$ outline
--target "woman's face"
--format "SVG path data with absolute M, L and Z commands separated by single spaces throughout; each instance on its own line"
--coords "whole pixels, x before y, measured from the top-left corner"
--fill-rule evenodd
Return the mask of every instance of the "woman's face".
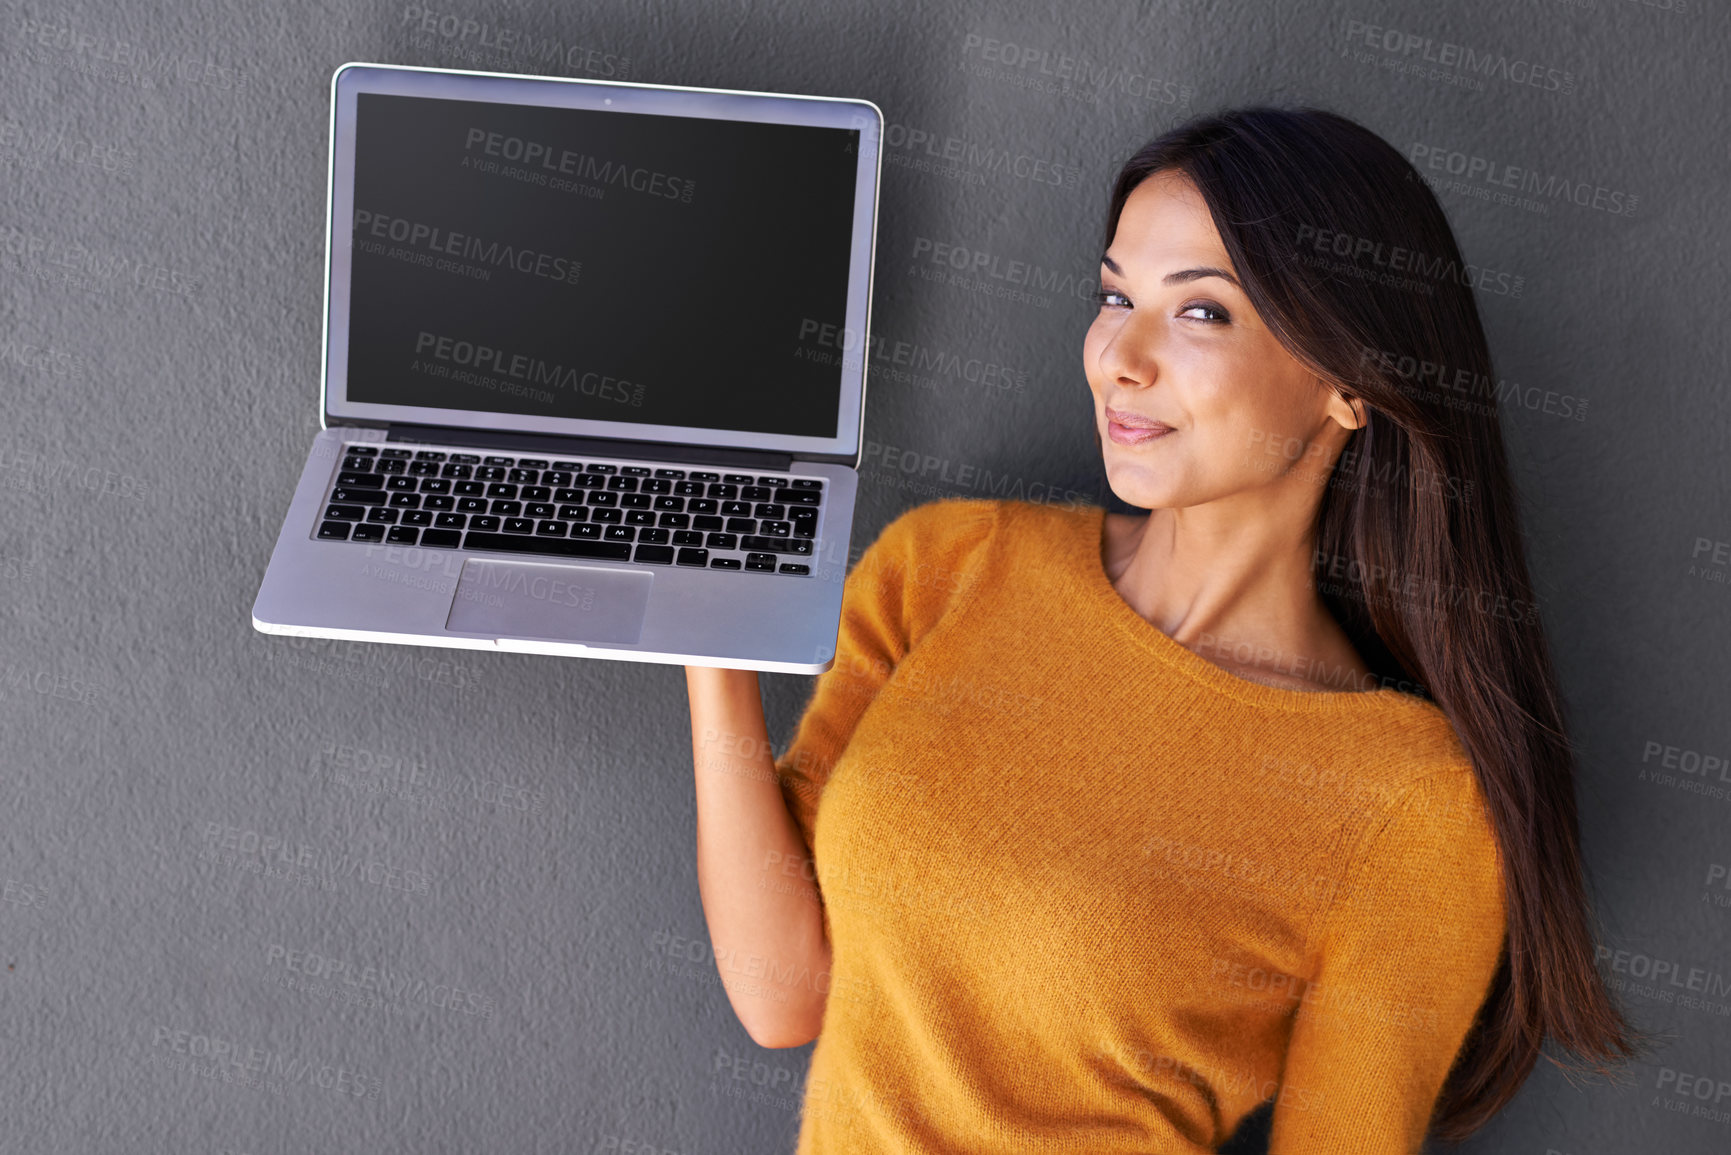
M 1183 508 L 1255 491 L 1272 500 L 1271 487 L 1307 486 L 1316 497 L 1351 429 L 1359 423 L 1351 408 L 1283 348 L 1251 308 L 1203 200 L 1187 176 L 1164 170 L 1144 179 L 1128 197 L 1101 269 L 1101 306 L 1084 342 L 1084 361 L 1109 484 L 1120 499 L 1140 509 Z M 1162 423 L 1153 433 L 1132 427 L 1140 419 Z

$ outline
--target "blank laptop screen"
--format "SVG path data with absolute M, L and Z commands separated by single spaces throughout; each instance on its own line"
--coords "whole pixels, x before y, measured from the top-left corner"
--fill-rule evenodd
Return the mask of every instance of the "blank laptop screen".
M 844 326 L 859 135 L 857 130 L 360 93 L 357 102 L 347 395 L 353 401 L 823 437 L 836 437 L 842 365 L 808 336 Z

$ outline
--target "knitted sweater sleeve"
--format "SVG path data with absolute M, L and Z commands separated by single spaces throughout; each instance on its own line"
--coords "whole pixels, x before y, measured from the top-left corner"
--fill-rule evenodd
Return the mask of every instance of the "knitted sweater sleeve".
M 1269 1155 L 1407 1155 L 1421 1151 L 1432 1113 L 1446 1076 L 1490 987 L 1503 949 L 1505 906 L 1499 849 L 1471 766 L 1426 775 L 1408 787 L 1387 815 L 1364 832 L 1346 867 L 1346 873 L 1311 940 L 1320 968 L 1298 1004 L 1270 1137 Z
M 810 849 L 821 790 L 862 715 L 903 658 L 938 621 L 973 589 L 985 543 L 996 524 L 998 504 L 994 499 L 947 498 L 911 508 L 889 522 L 845 579 L 836 653 L 831 667 L 819 675 L 790 747 L 776 760 L 783 796 Z

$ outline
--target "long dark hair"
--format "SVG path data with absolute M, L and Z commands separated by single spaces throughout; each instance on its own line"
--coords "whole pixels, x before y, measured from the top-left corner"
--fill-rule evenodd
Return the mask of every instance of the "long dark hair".
M 1644 1052 L 1651 1039 L 1634 1030 L 1595 969 L 1595 941 L 1580 854 L 1573 749 L 1524 557 L 1517 506 L 1498 418 L 1499 390 L 1473 292 L 1515 297 L 1525 288 L 1518 276 L 1464 262 L 1443 210 L 1412 164 L 1372 131 L 1327 110 L 1254 107 L 1201 117 L 1157 137 L 1124 163 L 1112 191 L 1104 238 L 1109 247 L 1128 195 L 1155 171 L 1181 171 L 1200 191 L 1251 303 L 1285 349 L 1344 397 L 1361 401 L 1366 417 L 1326 476 L 1317 522 L 1314 576 L 1325 603 L 1375 674 L 1414 686 L 1444 711 L 1472 762 L 1501 848 L 1507 915 L 1505 947 L 1492 986 L 1439 1096 L 1430 1132 L 1451 1143 L 1472 1134 L 1508 1102 L 1531 1072 L 1547 1036 L 1584 1058 L 1595 1073 Z M 1546 1055 L 1567 1074 L 1580 1068 Z

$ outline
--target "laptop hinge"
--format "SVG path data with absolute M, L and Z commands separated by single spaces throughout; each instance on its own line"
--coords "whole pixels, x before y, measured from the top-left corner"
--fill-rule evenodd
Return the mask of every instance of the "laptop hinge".
M 795 457 L 788 452 L 701 446 L 597 437 L 575 437 L 512 431 L 500 431 L 430 425 L 393 423 L 386 425 L 387 441 L 469 445 L 479 448 L 526 450 L 572 457 L 593 456 L 620 456 L 786 472 Z

